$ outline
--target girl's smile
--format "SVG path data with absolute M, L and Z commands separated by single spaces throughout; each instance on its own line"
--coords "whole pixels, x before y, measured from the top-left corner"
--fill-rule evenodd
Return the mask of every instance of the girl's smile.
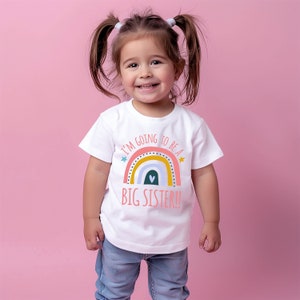
M 146 84 L 136 85 L 136 88 L 140 89 L 144 91 L 151 91 L 155 88 L 159 86 L 159 83 L 150 83 Z
M 173 63 L 167 56 L 163 49 L 157 45 L 154 37 L 144 37 L 137 40 L 132 40 L 125 44 L 121 51 L 120 72 L 122 83 L 126 92 L 132 97 L 135 108 L 144 114 L 148 115 L 157 114 L 159 111 L 159 116 L 169 113 L 173 108 L 173 104 L 169 98 L 170 92 L 177 77 L 175 71 Z

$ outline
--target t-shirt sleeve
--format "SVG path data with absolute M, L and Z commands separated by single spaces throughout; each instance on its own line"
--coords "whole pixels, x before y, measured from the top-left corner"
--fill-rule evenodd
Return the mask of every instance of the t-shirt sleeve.
M 109 163 L 112 161 L 112 157 L 114 149 L 113 135 L 113 131 L 111 127 L 108 122 L 104 119 L 102 115 L 100 115 L 96 122 L 93 125 L 81 142 L 80 141 L 79 147 L 90 155 Z
M 221 149 L 211 131 L 204 120 L 199 127 L 195 134 L 194 140 L 192 162 L 192 169 L 196 169 L 204 167 L 212 163 L 219 158 L 223 156 L 223 153 Z

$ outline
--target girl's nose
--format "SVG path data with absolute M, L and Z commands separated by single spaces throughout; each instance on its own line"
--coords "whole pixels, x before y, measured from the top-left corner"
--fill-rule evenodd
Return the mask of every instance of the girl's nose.
M 141 78 L 147 78 L 152 77 L 152 73 L 149 67 L 147 66 L 145 66 L 141 68 L 140 77 Z

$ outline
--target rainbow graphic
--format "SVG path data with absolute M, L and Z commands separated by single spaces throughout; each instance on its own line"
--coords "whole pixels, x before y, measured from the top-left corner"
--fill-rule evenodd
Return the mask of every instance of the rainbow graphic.
M 144 184 L 166 186 L 175 187 L 181 185 L 180 170 L 178 161 L 174 154 L 168 150 L 162 148 L 156 147 L 147 147 L 139 150 L 134 153 L 128 162 L 125 172 L 124 177 L 124 183 L 131 184 Z

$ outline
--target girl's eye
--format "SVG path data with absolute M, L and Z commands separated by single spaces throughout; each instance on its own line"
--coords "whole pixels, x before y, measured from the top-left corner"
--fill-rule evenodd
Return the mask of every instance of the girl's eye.
M 151 63 L 151 64 L 156 65 L 160 64 L 162 62 L 158 60 L 153 60 Z
M 128 68 L 136 68 L 138 66 L 137 63 L 130 63 L 128 66 Z

